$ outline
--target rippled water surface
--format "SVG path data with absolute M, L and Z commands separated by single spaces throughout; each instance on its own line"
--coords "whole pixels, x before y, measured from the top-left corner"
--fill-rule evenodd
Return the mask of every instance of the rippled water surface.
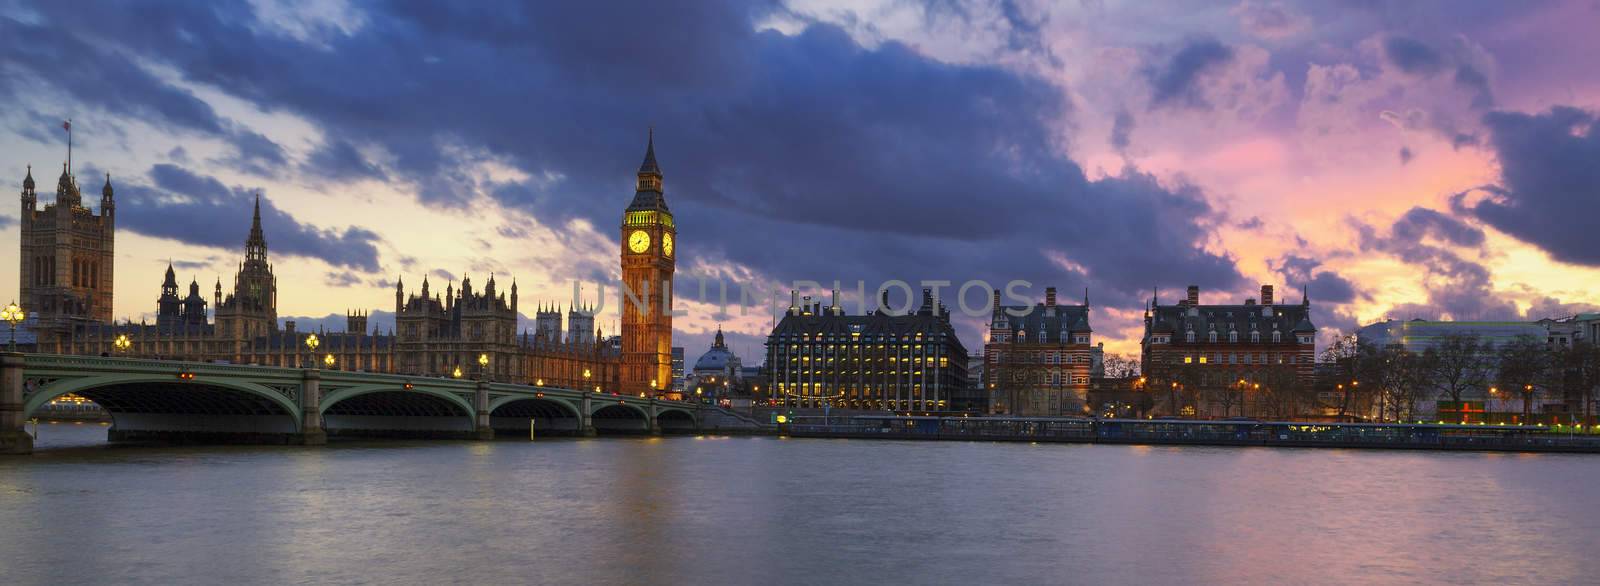
M 337 444 L 322 448 L 105 446 L 102 426 L 46 424 L 35 456 L 0 458 L 0 584 L 129 583 L 275 584 L 280 583 L 774 583 L 1279 583 L 1450 582 L 1595 583 L 1600 571 L 1600 456 L 826 440 L 758 438 L 555 439 L 532 441 Z

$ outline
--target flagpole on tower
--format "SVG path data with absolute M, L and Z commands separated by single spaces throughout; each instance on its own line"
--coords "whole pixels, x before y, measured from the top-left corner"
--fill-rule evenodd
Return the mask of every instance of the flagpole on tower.
M 69 148 L 68 152 L 67 167 L 69 175 L 71 171 L 72 149 L 72 141 L 71 120 L 69 119 L 63 122 L 63 126 L 68 134 L 68 144 Z

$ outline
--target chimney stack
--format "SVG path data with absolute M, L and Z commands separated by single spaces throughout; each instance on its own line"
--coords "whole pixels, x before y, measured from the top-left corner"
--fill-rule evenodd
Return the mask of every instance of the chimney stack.
M 1191 306 L 1195 306 L 1199 305 L 1199 294 L 1200 288 L 1196 285 L 1190 285 L 1187 289 L 1187 304 Z
M 992 313 L 998 314 L 1001 310 L 1001 293 L 999 289 L 995 289 L 993 292 L 993 296 Z
M 1045 291 L 1045 305 L 1048 307 L 1052 307 L 1056 306 L 1056 289 L 1053 287 L 1047 287 Z
M 1271 285 L 1262 285 L 1260 291 L 1261 305 L 1273 305 L 1273 293 L 1274 287 Z

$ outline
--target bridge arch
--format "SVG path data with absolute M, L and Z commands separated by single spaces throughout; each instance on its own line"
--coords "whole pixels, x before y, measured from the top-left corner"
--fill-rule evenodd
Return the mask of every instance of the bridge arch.
M 24 405 L 24 416 L 30 416 L 49 401 L 66 394 L 76 394 L 95 402 L 112 417 L 111 439 L 138 439 L 145 438 L 196 439 L 206 435 L 226 436 L 243 439 L 247 436 L 274 436 L 300 433 L 299 383 L 270 387 L 263 384 L 205 375 L 190 379 L 152 373 L 148 374 L 117 374 L 64 379 L 46 383 L 28 396 Z M 259 441 L 265 437 L 247 438 Z
M 322 397 L 319 407 L 325 431 L 331 436 L 430 437 L 470 437 L 474 429 L 474 409 L 468 399 L 448 390 L 417 385 L 410 389 L 391 383 L 362 385 L 333 390 Z
M 515 395 L 494 399 L 489 405 L 491 427 L 499 434 L 520 437 L 528 436 L 531 419 L 534 435 L 577 435 L 581 430 L 580 410 L 568 401 L 556 398 L 525 395 Z
M 656 428 L 665 433 L 688 433 L 698 431 L 699 425 L 697 417 L 691 410 L 673 407 L 667 407 L 659 410 L 656 416 Z
M 650 432 L 652 421 L 650 415 L 642 406 L 622 400 L 618 401 L 598 402 L 591 405 L 590 423 L 598 434 L 641 434 Z

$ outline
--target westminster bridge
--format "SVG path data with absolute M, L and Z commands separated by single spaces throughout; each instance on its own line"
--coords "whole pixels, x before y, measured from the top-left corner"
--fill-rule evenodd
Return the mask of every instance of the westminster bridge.
M 325 443 L 328 436 L 409 437 L 491 439 L 497 436 L 690 433 L 704 429 L 751 426 L 727 411 L 701 404 L 564 389 L 471 380 L 362 372 L 68 355 L 5 353 L 0 368 L 0 453 L 30 453 L 32 442 L 24 423 L 51 400 L 70 393 L 92 400 L 110 413 L 113 421 L 107 436 L 112 441 L 159 439 L 182 441 L 272 443 L 315 445 Z

